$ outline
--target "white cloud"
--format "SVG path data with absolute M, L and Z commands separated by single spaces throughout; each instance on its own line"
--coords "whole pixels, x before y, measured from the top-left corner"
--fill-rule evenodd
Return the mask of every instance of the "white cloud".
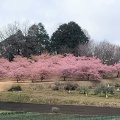
M 0 0 L 0 28 L 4 25 L 6 25 L 11 22 L 29 20 L 31 24 L 32 23 L 37 22 L 42 22 L 45 26 L 47 30 L 50 34 L 55 31 L 58 26 L 58 24 L 67 22 L 72 21 L 74 21 L 78 23 L 82 28 L 86 29 L 93 39 L 97 40 L 101 40 L 106 39 L 110 41 L 115 43 L 119 43 L 120 22 L 120 13 L 119 15 L 120 7 L 119 9 L 120 1 L 118 0 Z

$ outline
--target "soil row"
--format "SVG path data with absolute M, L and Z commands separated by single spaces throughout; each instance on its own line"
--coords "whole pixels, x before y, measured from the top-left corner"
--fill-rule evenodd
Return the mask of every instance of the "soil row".
M 60 109 L 59 113 L 70 114 L 76 114 L 88 116 L 90 115 L 91 116 L 102 115 L 109 116 L 120 115 L 120 108 L 103 107 L 88 106 L 84 106 L 68 105 L 53 105 L 43 104 L 39 104 L 23 103 L 7 102 L 0 102 L 0 110 L 18 111 L 34 112 L 47 113 L 51 113 L 52 107 L 56 107 Z

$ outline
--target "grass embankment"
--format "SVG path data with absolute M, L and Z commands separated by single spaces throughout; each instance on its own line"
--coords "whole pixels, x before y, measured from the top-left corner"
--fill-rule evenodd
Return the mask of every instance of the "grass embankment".
M 112 96 L 113 95 L 108 95 L 110 96 L 106 99 L 104 96 L 104 95 L 100 97 L 99 95 L 93 95 L 91 92 L 90 95 L 86 96 L 83 94 L 79 94 L 79 92 L 77 91 L 72 91 L 69 95 L 68 91 L 60 90 L 58 91 L 52 90 L 52 86 L 54 85 L 54 82 L 50 82 L 32 83 L 28 82 L 24 83 L 17 83 L 22 87 L 23 91 L 21 92 L 11 92 L 7 91 L 11 86 L 16 85 L 18 84 L 14 82 L 1 82 L 0 84 L 0 88 L 4 88 L 3 89 L 0 93 L 0 101 L 13 102 L 31 103 L 39 104 L 60 104 L 65 105 L 63 104 L 77 105 L 100 106 L 118 107 L 120 107 L 120 94 Z M 88 81 L 82 81 L 78 82 L 75 82 L 78 84 L 84 86 L 82 85 L 89 86 L 95 86 L 101 83 L 96 82 L 98 83 L 96 83 Z M 105 79 L 103 83 L 101 84 L 106 83 L 104 84 L 112 82 L 112 80 L 109 80 L 105 81 Z M 120 80 L 116 80 L 117 84 L 119 81 Z
M 120 100 L 119 98 L 111 97 L 107 98 L 107 99 L 104 97 L 103 96 L 101 97 L 93 95 L 91 95 L 85 96 L 84 94 L 80 94 L 76 91 L 70 93 L 70 94 L 65 91 L 60 91 L 46 90 L 42 90 L 37 92 L 33 91 L 17 92 L 1 92 L 0 95 L 0 101 L 15 102 L 33 103 L 38 104 L 36 103 L 40 104 L 38 103 L 47 104 L 60 104 L 64 105 L 62 104 L 79 105 L 84 105 L 101 106 L 107 106 L 116 107 L 120 107 Z

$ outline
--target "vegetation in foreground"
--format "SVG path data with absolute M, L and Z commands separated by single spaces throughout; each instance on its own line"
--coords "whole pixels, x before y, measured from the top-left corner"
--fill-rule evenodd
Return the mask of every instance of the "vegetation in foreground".
M 47 114 L 33 113 L 29 112 L 31 113 L 27 112 L 29 113 L 21 112 L 2 112 L 4 113 L 0 113 L 0 120 L 24 120 L 22 119 L 27 120 L 114 120 L 112 119 L 119 120 L 120 118 L 120 116 L 102 116 L 90 117 L 84 116 L 74 115 L 58 114 L 53 114 L 55 113 L 51 114 Z

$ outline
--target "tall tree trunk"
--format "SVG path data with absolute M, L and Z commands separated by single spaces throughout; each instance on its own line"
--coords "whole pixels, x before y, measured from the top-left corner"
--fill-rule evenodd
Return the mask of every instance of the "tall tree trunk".
M 43 76 L 40 78 L 42 83 L 43 80 L 45 78 Z
M 66 77 L 64 75 L 64 81 L 66 81 Z
M 120 74 L 118 71 L 117 77 L 119 77 L 119 73 Z

